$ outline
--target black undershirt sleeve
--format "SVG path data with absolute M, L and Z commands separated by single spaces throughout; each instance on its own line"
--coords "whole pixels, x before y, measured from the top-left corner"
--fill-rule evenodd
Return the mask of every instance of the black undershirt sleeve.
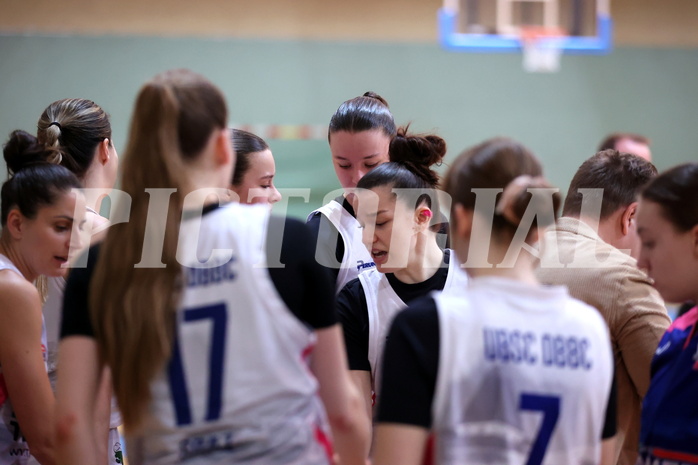
M 93 272 L 100 246 L 96 245 L 90 249 L 86 268 L 72 268 L 68 276 L 63 298 L 63 306 L 60 336 L 61 338 L 78 335 L 85 336 L 94 337 L 94 332 L 89 313 L 89 294 L 90 278 Z
M 383 372 L 380 400 L 378 407 L 377 421 L 381 423 L 398 423 L 430 428 L 432 423 L 432 404 L 435 391 L 439 354 L 439 322 L 435 301 L 430 297 L 425 297 L 416 301 L 405 310 L 397 314 L 393 322 L 387 339 L 382 366 Z
M 281 242 L 280 261 L 284 267 L 270 267 L 268 271 L 275 287 L 286 304 L 296 317 L 316 329 L 324 328 L 337 324 L 337 316 L 335 306 L 335 282 L 325 267 L 318 264 L 314 256 L 315 245 L 308 227 L 303 223 L 295 219 L 272 216 L 269 220 L 267 240 L 266 242 L 267 256 L 278 253 L 275 249 L 279 243 L 279 233 L 284 232 Z
M 350 370 L 372 371 L 368 357 L 369 337 L 369 321 L 368 308 L 364 290 L 361 282 L 358 278 L 347 283 L 337 296 L 337 301 L 339 321 L 342 325 L 348 358 Z M 401 300 L 408 304 L 413 301 L 428 295 L 431 291 L 438 291 L 443 289 L 448 277 L 448 265 L 450 258 L 450 250 L 444 252 L 444 261 L 441 268 L 431 277 L 420 283 L 407 284 L 400 281 L 391 273 L 385 275 L 391 287 Z
M 365 295 L 360 280 L 356 278 L 346 284 L 337 297 L 338 318 L 342 326 L 347 353 L 349 370 L 372 371 L 368 357 L 369 329 L 368 312 Z
M 325 268 L 335 282 L 337 281 L 339 273 L 339 266 L 326 266 L 332 263 L 332 259 L 336 261 L 335 263 L 340 263 L 343 257 L 344 247 L 343 241 L 336 228 L 328 219 L 324 214 L 316 213 L 307 223 L 308 227 L 311 232 L 314 244 L 316 244 L 311 253 L 313 258 Z M 341 244 L 342 255 L 337 258 L 336 252 Z M 336 244 L 333 245 L 331 238 L 337 237 Z
M 306 222 L 311 231 L 313 240 L 316 245 L 313 256 L 330 272 L 335 283 L 337 281 L 339 273 L 340 265 L 344 257 L 345 247 L 342 237 L 336 228 L 329 220 L 326 216 L 320 213 L 316 213 Z M 351 215 L 355 217 L 354 209 L 349 202 L 341 196 L 334 200 L 341 204 Z
M 616 435 L 617 429 L 617 388 L 615 372 L 614 372 L 613 379 L 605 414 L 605 420 L 602 433 L 602 439 L 608 439 Z

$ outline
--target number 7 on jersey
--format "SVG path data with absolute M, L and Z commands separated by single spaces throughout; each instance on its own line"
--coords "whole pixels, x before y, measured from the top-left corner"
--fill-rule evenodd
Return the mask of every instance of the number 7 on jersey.
M 532 447 L 526 465 L 538 465 L 542 464 L 546 450 L 559 416 L 560 404 L 560 398 L 557 396 L 549 396 L 526 393 L 522 393 L 520 399 L 519 409 L 527 411 L 539 411 L 543 413 L 543 417 L 540 428 Z
M 211 305 L 184 310 L 181 324 L 210 319 L 212 323 L 209 359 L 208 395 L 205 421 L 217 420 L 221 416 L 224 357 L 227 323 L 227 309 L 224 303 Z M 178 425 L 186 425 L 192 423 L 191 409 L 180 345 L 179 338 L 175 337 L 168 371 L 171 391 Z

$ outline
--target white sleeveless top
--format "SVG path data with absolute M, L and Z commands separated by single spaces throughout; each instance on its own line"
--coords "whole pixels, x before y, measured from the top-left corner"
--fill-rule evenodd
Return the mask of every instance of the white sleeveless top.
M 29 453 L 29 446 L 23 437 L 9 398 L 3 375 L 2 367 L 0 365 L 0 465 L 14 465 L 39 464 Z M 12 262 L 4 255 L 0 253 L 0 270 L 11 270 L 22 276 L 22 274 Z M 41 341 L 36 341 L 41 343 L 45 366 L 47 362 L 47 351 L 46 330 L 42 315 L 42 332 Z M 48 415 L 46 421 L 51 421 Z
M 407 307 L 407 303 L 403 302 L 393 289 L 385 275 L 374 268 L 358 276 L 363 289 L 367 304 L 369 327 L 369 333 L 368 356 L 371 367 L 372 381 L 372 388 L 376 396 L 376 406 L 380 390 L 380 367 L 383 357 L 387 334 L 390 328 L 390 324 L 397 313 Z M 454 252 L 450 250 L 450 255 L 446 282 L 441 292 L 449 294 L 462 291 L 468 286 L 468 277 L 466 272 L 460 268 Z
M 440 333 L 439 364 L 433 410 L 433 427 L 436 438 L 436 462 L 443 465 L 512 464 L 535 463 L 546 465 L 591 465 L 599 462 L 601 438 L 613 375 L 613 360 L 606 323 L 595 309 L 570 297 L 565 287 L 533 286 L 504 278 L 484 277 L 472 279 L 467 293 L 458 296 L 435 294 Z
M 316 340 L 314 332 L 305 326 L 286 306 L 274 285 L 266 267 L 265 247 L 269 208 L 262 205 L 251 206 L 234 203 L 224 206 L 203 216 L 200 223 L 194 219 L 185 221 L 180 232 L 180 249 L 195 253 L 201 259 L 210 257 L 210 267 L 197 267 L 197 258 L 177 256 L 184 265 L 184 288 L 177 318 L 176 341 L 169 364 L 151 385 L 152 398 L 143 435 L 127 442 L 127 452 L 130 465 L 192 464 L 329 465 L 330 432 L 325 412 L 318 394 L 318 384 L 307 363 Z
M 62 310 L 62 302 L 66 281 L 64 277 L 47 277 L 47 284 L 48 288 L 47 297 L 43 307 L 43 313 L 45 321 L 47 333 L 48 363 L 48 372 L 52 387 L 55 392 L 56 372 L 55 374 L 59 341 Z
M 344 243 L 344 254 L 340 267 L 337 280 L 336 293 L 340 292 L 346 283 L 354 279 L 362 272 L 375 267 L 372 257 L 362 241 L 362 232 L 358 221 L 336 200 L 333 200 L 318 209 L 310 213 L 307 219 L 309 220 L 317 213 L 326 216 L 339 233 Z M 332 264 L 320 263 L 325 266 L 332 267 Z M 332 241 L 333 250 L 337 241 Z M 331 257 L 334 261 L 334 252 Z M 318 236 L 323 236 L 321 232 Z

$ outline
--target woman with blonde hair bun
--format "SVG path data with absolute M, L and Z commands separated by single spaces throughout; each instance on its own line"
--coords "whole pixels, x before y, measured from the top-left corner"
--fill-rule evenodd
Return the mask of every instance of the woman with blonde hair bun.
M 136 101 L 123 165 L 123 189 L 131 198 L 130 222 L 111 226 L 103 243 L 92 249 L 87 268 L 73 270 L 66 288 L 58 386 L 57 421 L 59 456 L 67 463 L 95 463 L 88 434 L 100 368 L 106 364 L 113 371 L 114 389 L 124 421 L 130 464 L 218 463 L 326 465 L 332 462 L 333 440 L 343 465 L 361 464 L 366 424 L 361 421 L 359 395 L 349 379 L 340 330 L 334 310 L 334 289 L 325 271 L 310 258 L 311 241 L 304 223 L 272 217 L 267 206 L 230 203 L 220 206 L 218 200 L 227 198 L 234 164 L 225 102 L 221 91 L 202 76 L 186 69 L 163 72 L 142 86 Z M 284 268 L 268 266 L 278 248 Z

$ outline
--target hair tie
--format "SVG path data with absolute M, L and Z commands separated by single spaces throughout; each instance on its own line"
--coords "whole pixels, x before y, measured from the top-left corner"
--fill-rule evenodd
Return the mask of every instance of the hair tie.
M 59 131 L 62 131 L 62 127 L 61 127 L 60 123 L 53 121 L 55 122 L 51 122 L 48 127 L 50 127 L 54 125 L 58 127 Z
M 519 222 L 513 210 L 514 200 L 524 191 L 538 180 L 543 178 L 537 177 L 535 178 L 529 175 L 521 175 L 510 181 L 504 189 L 499 201 L 495 208 L 495 213 L 503 216 L 506 220 L 515 225 Z

